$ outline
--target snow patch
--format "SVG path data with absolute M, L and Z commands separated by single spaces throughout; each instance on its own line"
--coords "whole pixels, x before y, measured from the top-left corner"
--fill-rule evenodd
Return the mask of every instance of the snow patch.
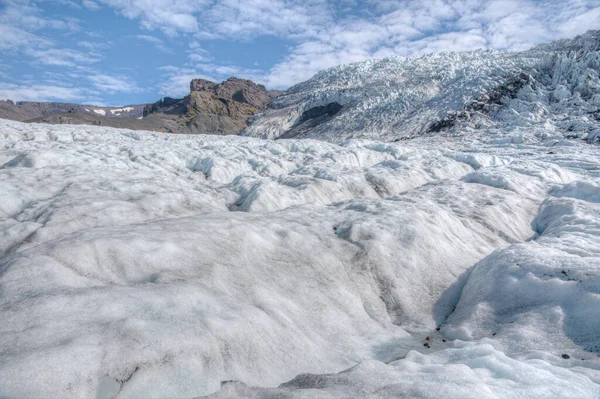
M 132 107 L 124 107 L 122 108 L 112 109 L 110 110 L 111 114 L 115 115 L 119 115 L 124 112 L 130 112 L 134 110 L 134 108 Z

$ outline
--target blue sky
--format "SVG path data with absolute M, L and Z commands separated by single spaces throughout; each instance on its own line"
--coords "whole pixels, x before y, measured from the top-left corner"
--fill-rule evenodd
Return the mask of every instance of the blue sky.
M 234 76 L 249 78 L 273 88 L 285 88 L 309 78 L 319 70 L 339 64 L 393 55 L 410 56 L 439 51 L 461 51 L 482 48 L 523 50 L 541 42 L 576 36 L 590 29 L 600 29 L 600 0 L 528 1 L 490 0 L 430 0 L 412 1 L 388 0 L 126 0 L 0 0 L 0 99 L 58 101 L 113 105 L 153 102 L 164 96 L 181 97 L 187 93 L 190 79 L 200 77 L 218 81 Z

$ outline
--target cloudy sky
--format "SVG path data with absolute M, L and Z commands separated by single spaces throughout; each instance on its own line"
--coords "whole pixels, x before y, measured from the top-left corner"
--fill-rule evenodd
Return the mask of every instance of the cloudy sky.
M 43 0 L 0 0 L 0 99 L 64 101 L 111 105 L 153 102 L 163 96 L 182 96 L 187 93 L 190 79 L 194 77 L 222 80 L 230 76 L 246 77 L 265 84 L 271 88 L 284 88 L 306 79 L 322 69 L 339 64 L 392 55 L 408 56 L 441 51 L 459 51 L 483 48 L 522 50 L 538 43 L 575 36 L 591 29 L 600 29 L 600 0 L 511 1 L 507 0 L 426 0 L 412 1 L 390 0 Z

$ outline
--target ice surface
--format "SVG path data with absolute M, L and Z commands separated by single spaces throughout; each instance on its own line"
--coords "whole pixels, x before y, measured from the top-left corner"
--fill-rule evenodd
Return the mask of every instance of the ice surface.
M 542 128 L 482 129 L 467 136 L 430 136 L 393 143 L 350 139 L 337 144 L 313 140 L 263 140 L 241 137 L 170 135 L 87 126 L 29 124 L 0 120 L 0 397 L 193 397 L 213 394 L 217 397 L 457 397 L 594 398 L 600 396 L 600 245 L 600 159 L 597 146 L 582 139 L 565 139 Z
M 596 398 L 599 392 L 597 387 L 585 376 L 566 367 L 554 366 L 544 360 L 528 360 L 518 361 L 509 357 L 489 344 L 467 344 L 463 343 L 450 348 L 444 348 L 427 355 L 414 351 L 409 352 L 404 359 L 387 364 L 374 360 L 365 361 L 341 373 L 320 375 L 303 374 L 275 389 L 249 387 L 239 382 L 226 382 L 218 393 L 208 396 L 212 398 L 309 398 L 313 399 L 340 398 L 469 398 L 473 399 L 486 398 Z

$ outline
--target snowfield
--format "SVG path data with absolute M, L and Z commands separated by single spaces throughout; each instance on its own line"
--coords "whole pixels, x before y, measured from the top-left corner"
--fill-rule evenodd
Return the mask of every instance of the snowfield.
M 0 120 L 0 397 L 107 398 L 189 397 L 410 398 L 600 398 L 600 147 L 578 138 L 565 139 L 562 130 L 551 126 L 478 129 L 460 134 L 435 134 L 393 143 L 349 139 L 336 144 L 307 139 L 268 141 L 244 137 L 172 135 L 86 126 L 27 124 Z

